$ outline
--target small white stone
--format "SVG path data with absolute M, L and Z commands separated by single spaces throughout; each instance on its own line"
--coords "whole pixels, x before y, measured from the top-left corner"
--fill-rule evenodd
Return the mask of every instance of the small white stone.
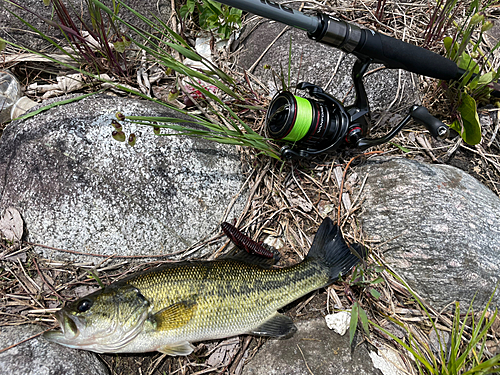
M 340 335 L 343 336 L 346 332 L 350 325 L 351 313 L 348 311 L 343 311 L 336 313 L 325 316 L 326 323 L 329 329 L 332 329 Z
M 284 245 L 283 241 L 279 238 L 279 237 L 269 236 L 264 240 L 264 244 L 268 245 L 276 249 L 277 250 L 281 249 Z

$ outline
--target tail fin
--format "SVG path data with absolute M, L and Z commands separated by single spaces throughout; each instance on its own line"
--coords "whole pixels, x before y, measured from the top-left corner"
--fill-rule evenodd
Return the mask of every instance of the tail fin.
M 307 256 L 308 259 L 313 259 L 328 267 L 330 277 L 330 281 L 334 281 L 341 275 L 347 274 L 360 260 L 366 256 L 366 249 L 357 245 L 353 248 L 358 254 L 352 253 L 342 236 L 339 227 L 334 224 L 330 218 L 325 218 L 322 223 L 314 239 L 311 247 Z

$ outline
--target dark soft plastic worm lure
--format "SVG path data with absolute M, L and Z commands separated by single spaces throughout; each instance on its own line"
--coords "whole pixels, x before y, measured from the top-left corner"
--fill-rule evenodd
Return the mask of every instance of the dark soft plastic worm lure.
M 247 236 L 242 233 L 239 229 L 232 225 L 224 221 L 221 225 L 222 229 L 228 238 L 237 246 L 243 249 L 251 254 L 255 254 L 260 255 L 267 258 L 273 258 L 275 257 L 274 253 L 264 247 Z

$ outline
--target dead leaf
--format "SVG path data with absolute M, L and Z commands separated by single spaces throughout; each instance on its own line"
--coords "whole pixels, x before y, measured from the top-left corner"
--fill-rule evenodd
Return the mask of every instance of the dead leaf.
M 19 212 L 16 208 L 10 207 L 5 210 L 4 216 L 0 219 L 0 231 L 3 237 L 10 241 L 21 240 L 23 233 L 23 221 Z

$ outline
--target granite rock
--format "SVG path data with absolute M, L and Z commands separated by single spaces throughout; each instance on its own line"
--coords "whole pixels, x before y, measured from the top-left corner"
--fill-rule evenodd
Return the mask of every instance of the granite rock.
M 0 353 L 0 373 L 12 375 L 105 375 L 109 374 L 107 367 L 93 353 L 86 351 L 71 349 L 57 344 L 51 343 L 39 336 L 35 338 L 18 345 L 4 352 Z M 42 331 L 41 327 L 30 325 L 22 325 L 20 326 L 5 326 L 1 327 L 0 332 L 1 349 L 22 341 Z
M 253 358 L 243 369 L 242 375 L 279 375 L 283 374 L 292 375 L 299 375 L 312 373 L 316 375 L 341 375 L 345 374 L 368 375 L 382 374 L 374 365 L 370 357 L 370 351 L 365 344 L 355 345 L 351 350 L 348 334 L 341 336 L 327 328 L 324 319 L 313 319 L 315 320 L 296 322 L 297 331 L 291 338 L 284 340 L 268 340 Z
M 355 170 L 362 180 L 368 176 L 360 198 L 363 202 L 363 209 L 359 216 L 363 230 L 369 239 L 379 242 L 384 260 L 394 269 L 425 299 L 438 309 L 457 299 L 466 307 L 474 297 L 477 305 L 485 305 L 500 280 L 500 269 L 498 262 L 500 255 L 500 198 L 473 177 L 459 169 L 448 165 L 430 165 L 402 158 L 375 158 Z M 498 292 L 493 300 L 498 304 L 499 296 Z
M 79 101 L 56 107 L 23 121 L 16 121 L 8 125 L 0 140 L 0 211 L 12 206 L 18 209 L 24 219 L 29 241 L 59 248 L 110 255 L 130 255 L 167 254 L 185 249 L 216 230 L 234 198 L 238 196 L 230 212 L 231 218 L 240 213 L 246 199 L 245 190 L 241 191 L 244 181 L 239 155 L 234 147 L 200 139 L 176 136 L 155 136 L 150 126 L 123 124 L 125 134 L 136 133 L 137 139 L 135 147 L 113 139 L 111 121 L 119 111 L 127 115 L 149 115 L 186 118 L 179 113 L 152 102 L 101 95 L 96 95 Z M 51 250 L 43 249 L 44 256 L 50 256 Z

